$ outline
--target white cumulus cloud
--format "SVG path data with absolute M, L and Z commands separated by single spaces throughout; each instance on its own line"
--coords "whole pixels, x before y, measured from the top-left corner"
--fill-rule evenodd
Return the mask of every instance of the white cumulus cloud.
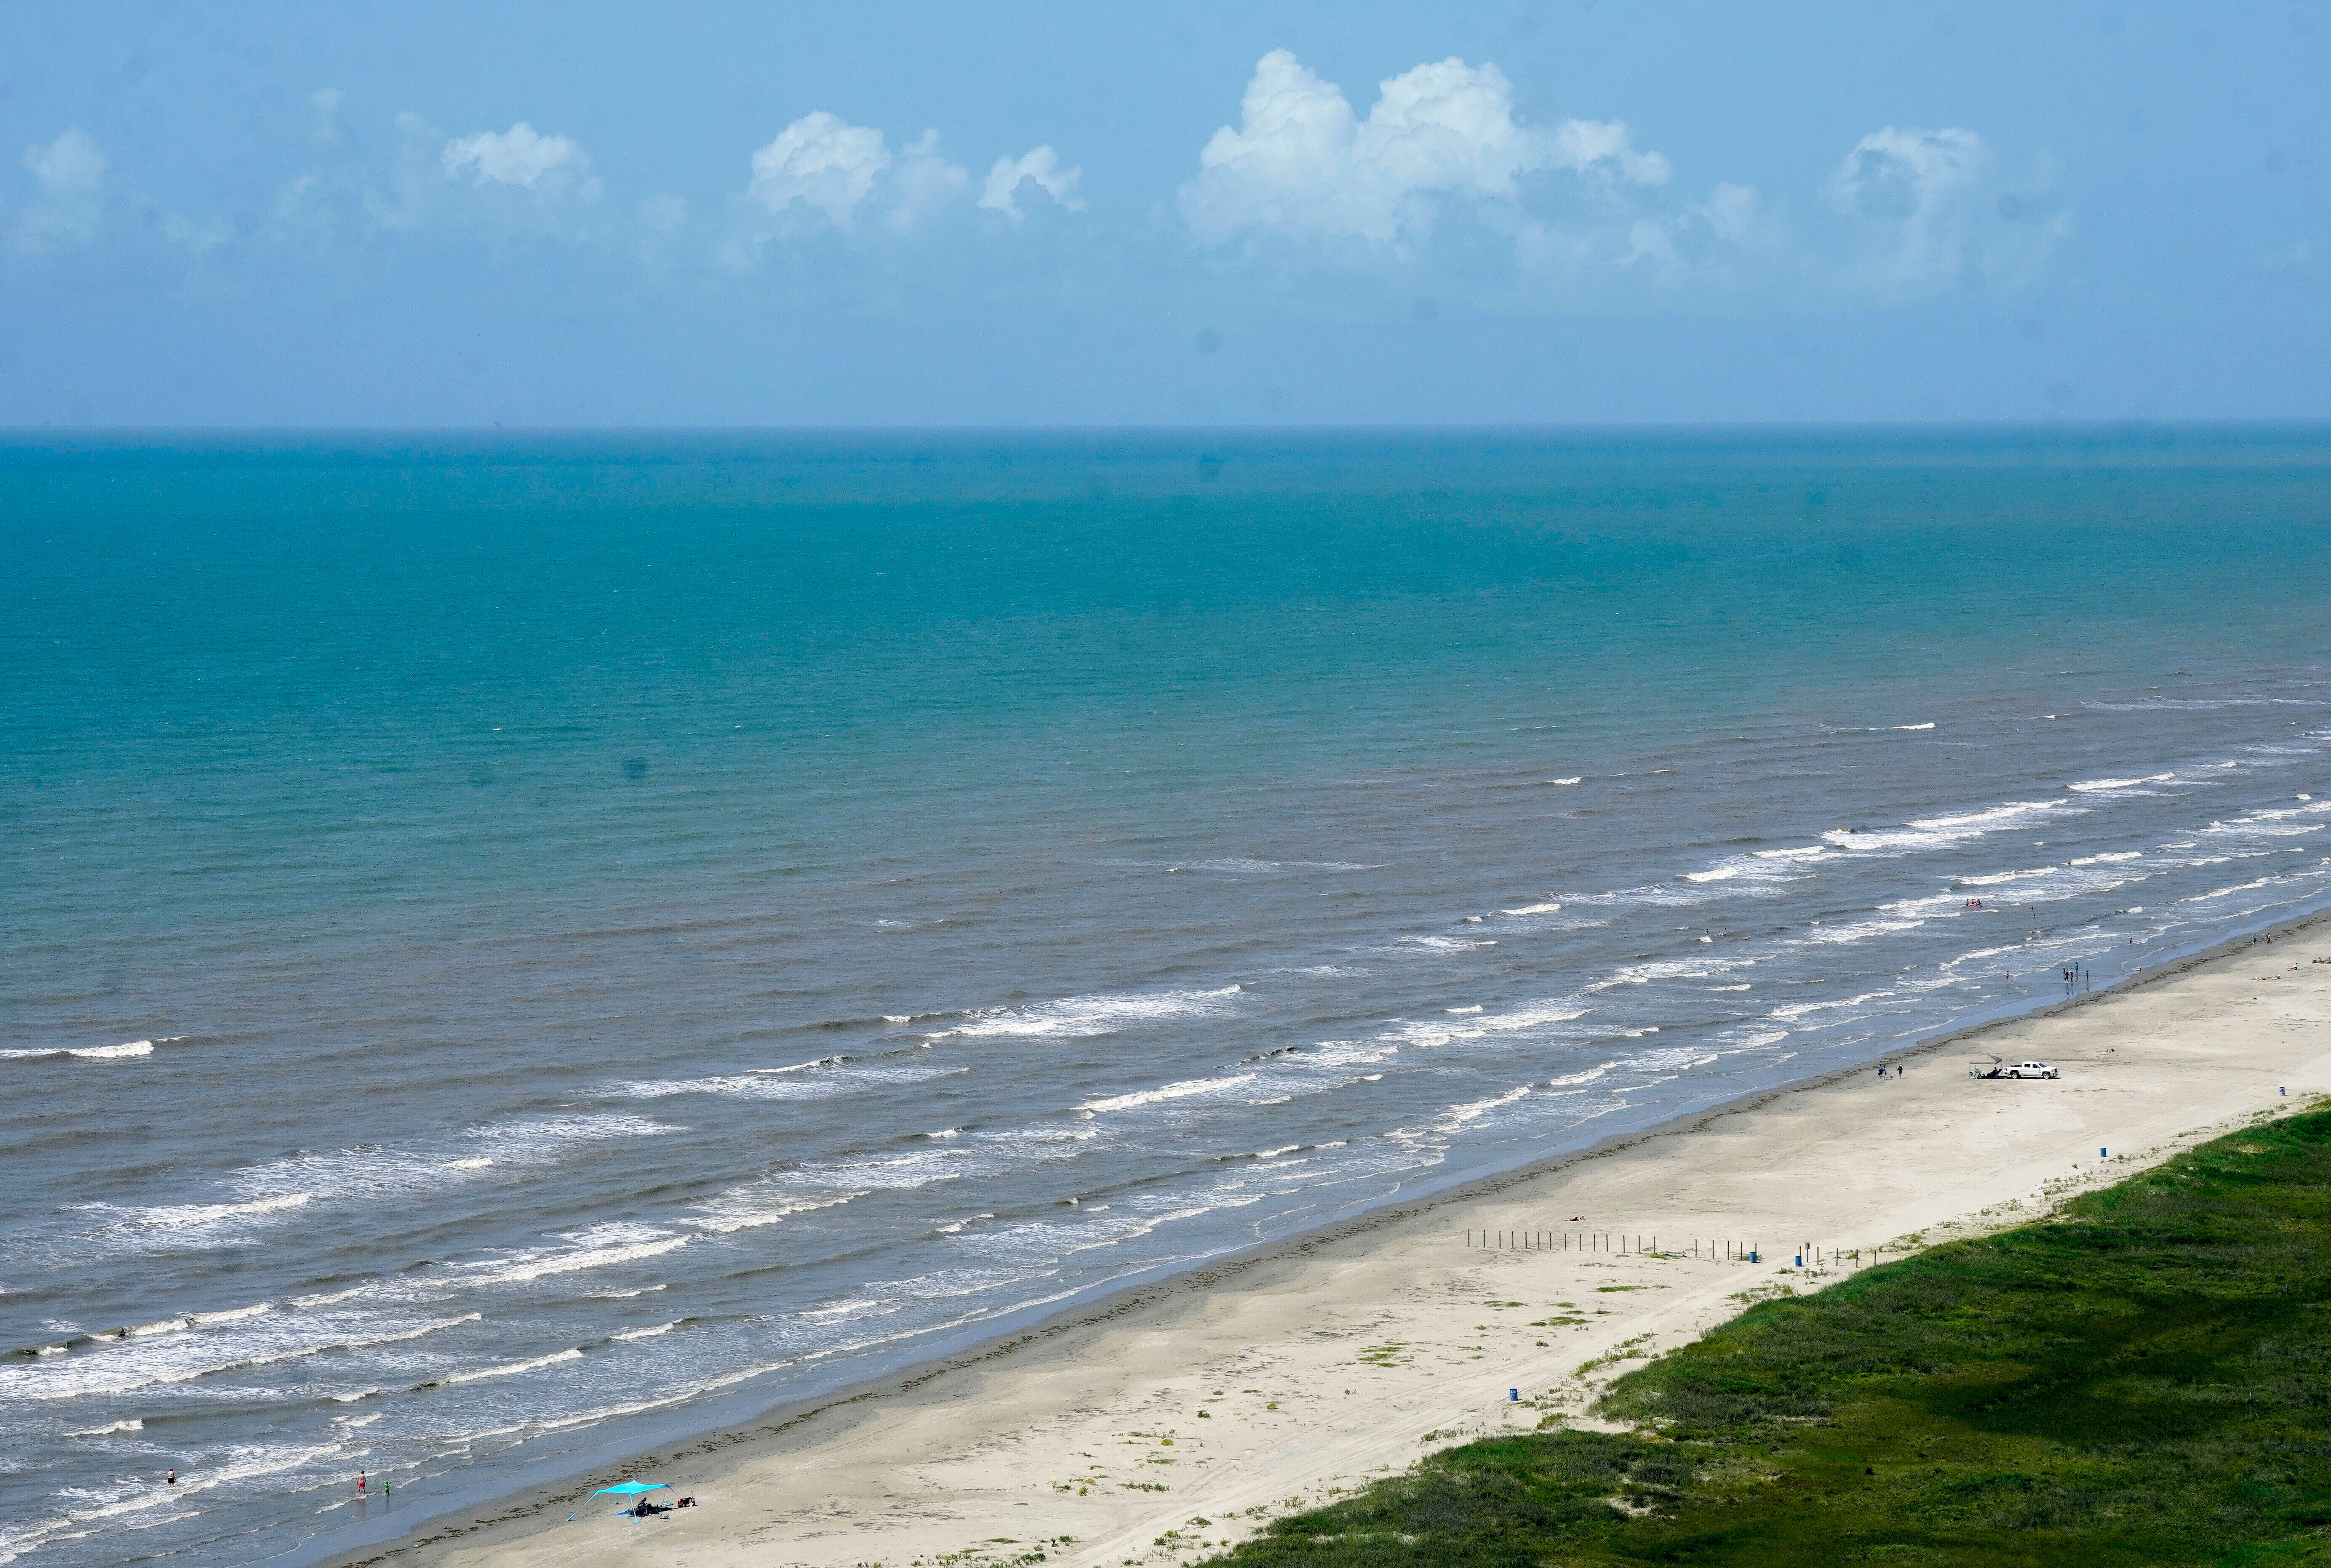
M 1708 200 L 1695 210 L 1698 215 L 1703 218 L 1720 239 L 1736 242 L 1745 237 L 1758 216 L 1763 200 L 1755 187 L 1720 181 Z
M 976 204 L 980 208 L 999 211 L 1017 223 L 1024 215 L 1015 197 L 1023 182 L 1034 183 L 1065 211 L 1081 210 L 1085 204 L 1075 194 L 1083 172 L 1080 167 L 1061 168 L 1055 148 L 1042 144 L 1017 159 L 999 158 L 991 168 Z
M 1594 173 L 1639 185 L 1664 185 L 1671 176 L 1671 166 L 1665 155 L 1634 149 L 1629 129 L 1623 122 L 1573 119 L 1561 123 L 1552 133 L 1552 165 L 1584 173 Z
M 1995 188 L 1993 152 L 1980 135 L 1960 127 L 1932 130 L 1889 126 L 1863 137 L 1848 154 L 1829 182 L 1834 203 L 1860 228 L 1865 276 L 1873 283 L 1906 293 L 1947 287 L 2012 286 L 2034 273 L 2069 227 L 2069 217 L 2041 195 Z
M 64 130 L 50 142 L 28 146 L 21 162 L 34 182 L 34 198 L 10 232 L 11 243 L 30 249 L 88 242 L 96 236 L 102 215 L 108 161 L 93 138 L 76 126 Z
M 1831 188 L 1841 207 L 1851 215 L 1899 226 L 1898 263 L 1906 275 L 1919 276 L 1955 270 L 1970 204 L 1965 199 L 1984 170 L 1989 150 L 1979 134 L 1957 127 L 1933 131 L 1889 126 L 1862 138 L 1833 175 Z
M 886 222 L 891 229 L 901 233 L 909 232 L 939 209 L 956 200 L 969 184 L 969 172 L 939 154 L 939 135 L 936 129 L 927 129 L 921 138 L 901 149 L 900 157 L 886 176 L 888 195 L 892 204 Z
M 1180 189 L 1182 214 L 1201 238 L 1216 243 L 1257 230 L 1301 236 L 1351 236 L 1386 245 L 1430 228 L 1441 203 L 1453 195 L 1510 204 L 1519 196 L 1518 176 L 1539 169 L 1564 169 L 1620 184 L 1655 185 L 1670 177 L 1665 157 L 1636 149 L 1623 123 L 1572 119 L 1547 129 L 1523 125 L 1515 115 L 1511 84 L 1493 63 L 1474 67 L 1457 58 L 1421 64 L 1380 84 L 1378 100 L 1361 119 L 1338 86 L 1322 81 L 1287 50 L 1274 50 L 1261 59 L 1242 97 L 1241 124 L 1219 128 L 1200 153 L 1200 175 Z
M 895 161 L 880 129 L 852 125 L 830 112 L 815 111 L 793 121 L 771 143 L 752 154 L 748 195 L 778 215 L 797 201 L 821 210 L 839 229 L 852 229 L 858 208 L 869 199 L 877 180 Z
M 444 146 L 441 163 L 447 177 L 457 181 L 469 175 L 479 188 L 491 184 L 515 187 L 547 197 L 571 193 L 586 201 L 598 198 L 602 184 L 592 172 L 592 159 L 578 143 L 564 136 L 540 134 L 526 120 L 519 120 L 506 132 L 485 131 L 453 138 Z

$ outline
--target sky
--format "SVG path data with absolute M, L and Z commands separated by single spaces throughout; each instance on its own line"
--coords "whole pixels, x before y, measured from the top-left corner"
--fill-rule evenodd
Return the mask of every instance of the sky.
M 1132 5 L 368 4 L 338 6 L 14 0 L 0 11 L 0 426 L 726 426 L 1512 424 L 2323 419 L 2331 409 L 2331 0 L 2178 5 L 1837 3 L 1773 6 L 1624 0 Z

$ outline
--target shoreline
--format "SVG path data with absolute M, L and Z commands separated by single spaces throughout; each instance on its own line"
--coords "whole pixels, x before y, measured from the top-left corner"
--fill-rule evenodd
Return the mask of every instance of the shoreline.
M 2320 910 L 2272 921 L 2095 990 L 1983 1022 L 1950 1028 L 1858 1062 L 1782 1085 L 1767 1086 L 1575 1149 L 1464 1181 L 1419 1197 L 1399 1200 L 1129 1286 L 966 1347 L 815 1396 L 775 1404 L 749 1419 L 663 1440 L 623 1459 L 559 1459 L 559 1478 L 509 1487 L 463 1506 L 458 1498 L 434 1509 L 400 1534 L 324 1553 L 297 1546 L 262 1562 L 331 1563 L 338 1568 L 497 1562 L 545 1548 L 566 1562 L 581 1531 L 649 1530 L 682 1519 L 688 1529 L 627 1543 L 621 1560 L 637 1561 L 640 1548 L 691 1547 L 689 1561 L 742 1547 L 741 1508 L 732 1496 L 706 1497 L 704 1511 L 647 1523 L 577 1518 L 551 1548 L 541 1538 L 560 1528 L 590 1490 L 612 1478 L 653 1470 L 659 1478 L 680 1476 L 681 1490 L 714 1491 L 759 1464 L 850 1447 L 863 1428 L 947 1407 L 959 1385 L 1042 1374 L 1112 1334 L 1138 1337 L 1175 1327 L 1167 1319 L 1207 1315 L 1251 1297 L 1279 1294 L 1307 1269 L 1352 1265 L 1350 1255 L 1397 1250 L 1403 1234 L 1462 1204 L 1491 1203 L 1586 1174 L 1600 1164 L 1644 1164 L 1713 1139 L 1767 1112 L 1784 1112 L 1869 1078 L 1872 1063 L 1929 1060 L 1969 1041 L 2087 1018 L 2108 1003 L 2124 1008 L 2150 992 L 2194 976 L 2266 943 L 2331 929 L 2331 911 Z M 868 1517 L 853 1525 L 835 1517 L 799 1534 L 796 1546 L 831 1545 L 842 1555 L 771 1556 L 757 1531 L 753 1562 L 904 1563 L 918 1551 L 877 1542 L 868 1532 L 899 1535 L 905 1527 Z M 1080 1537 L 1068 1553 L 1052 1546 L 1052 1561 L 1117 1562 L 1138 1536 L 1146 1558 L 1157 1525 L 1170 1526 L 1181 1504 L 1160 1499 L 1149 1511 L 1156 1516 L 1112 1544 Z M 977 1417 L 964 1438 L 974 1449 L 993 1448 L 999 1440 L 991 1424 Z M 2175 1128 L 2178 1145 L 2222 1128 L 2212 1125 Z M 876 1469 L 912 1469 L 909 1459 L 863 1460 Z M 961 1532 L 972 1541 L 1017 1544 L 1025 1537 L 977 1536 L 967 1525 Z M 1550 1407 L 1534 1395 L 1529 1402 L 1504 1402 L 1536 1417 Z M 1596 1308 L 1628 1327 L 1645 1315 Z M 1850 1238 L 1861 1244 L 1894 1240 L 1907 1231 Z M 1665 1283 L 1594 1288 L 1629 1291 L 1671 1288 Z M 1945 1221 L 1965 1231 L 1976 1213 L 1971 1209 Z M 1204 1360 L 1203 1344 L 1182 1347 L 1186 1360 Z M 2020 1223 L 2035 1214 L 2021 1210 L 1999 1223 Z M 1569 1267 L 1585 1263 L 1584 1257 L 1556 1252 Z M 1614 1256 L 1590 1266 L 1616 1267 L 1630 1260 Z M 2331 1049 L 2329 1035 L 2316 1041 L 2311 1055 Z M 2147 1151 L 2151 1158 L 2174 1152 L 2165 1145 Z M 2124 1155 L 2113 1181 L 2132 1171 Z M 1454 1428 L 1427 1435 L 1458 1440 Z M 807 1497 L 795 1497 L 793 1512 L 808 1507 Z M 2331 1092 L 2329 1069 L 2318 1088 Z M 1759 1275 L 1774 1271 L 1768 1259 Z M 1300 1506 L 1299 1493 L 1283 1506 Z M 1729 1306 L 1714 1321 L 1738 1310 Z M 1166 1550 L 1188 1551 L 1191 1542 Z

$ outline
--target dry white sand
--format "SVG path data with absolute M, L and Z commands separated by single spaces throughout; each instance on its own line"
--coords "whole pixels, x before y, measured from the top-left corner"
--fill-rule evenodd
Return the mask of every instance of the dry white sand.
M 1251 1535 L 1269 1516 L 1405 1468 L 1432 1448 L 1486 1432 L 1531 1430 L 1555 1411 L 1578 1421 L 1607 1379 L 1737 1313 L 1744 1293 L 1819 1287 L 1824 1276 L 1789 1268 L 1802 1243 L 1830 1251 L 1885 1243 L 1890 1254 L 2042 1214 L 2058 1200 L 2261 1115 L 2280 1114 L 2331 1089 L 2331 925 L 2317 924 L 2046 1016 L 2002 1025 L 1908 1056 L 1907 1078 L 1861 1071 L 1703 1117 L 1462 1197 L 1381 1217 L 1188 1278 L 845 1401 L 646 1458 L 647 1472 L 699 1497 L 699 1507 L 646 1521 L 614 1516 L 610 1499 L 574 1502 L 580 1484 L 521 1499 L 492 1522 L 464 1514 L 369 1562 L 569 1568 L 603 1564 L 847 1568 L 960 1563 L 1166 1564 Z M 1608 1236 L 1613 1250 L 1484 1249 L 1467 1231 Z M 1966 1064 L 1976 1051 L 2059 1064 L 2060 1081 L 1971 1081 Z M 1726 1244 L 1761 1243 L 1761 1263 L 1726 1259 Z

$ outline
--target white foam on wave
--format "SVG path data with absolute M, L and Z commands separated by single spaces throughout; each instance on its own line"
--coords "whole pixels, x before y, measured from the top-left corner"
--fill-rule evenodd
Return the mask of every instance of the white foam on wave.
M 2205 834 L 2280 837 L 2303 835 L 2322 831 L 2326 824 L 2322 819 L 2331 813 L 2331 799 L 2278 809 L 2263 809 L 2222 822 L 2213 822 L 2199 832 Z
M 1963 888 L 1998 886 L 2012 882 L 2051 876 L 2057 871 L 2055 867 L 2037 868 L 1955 878 L 1956 885 Z
M 970 1071 L 969 1068 L 891 1068 L 853 1065 L 807 1078 L 789 1077 L 807 1067 L 827 1067 L 828 1061 L 785 1068 L 752 1069 L 747 1073 L 669 1080 L 620 1080 L 602 1092 L 649 1099 L 694 1094 L 729 1095 L 749 1099 L 806 1100 L 836 1098 L 889 1086 L 917 1083 Z
M 166 1041 L 146 1040 L 100 1047 L 53 1047 L 0 1050 L 0 1060 L 14 1059 L 28 1060 L 62 1057 L 95 1060 L 129 1060 L 150 1055 L 157 1044 Z
M 1213 1095 L 1252 1082 L 1257 1075 L 1252 1072 L 1225 1078 L 1194 1079 L 1166 1085 L 1156 1088 L 1084 1102 L 1075 1108 L 1089 1113 L 1098 1114 L 1130 1109 L 1154 1104 Z
M 1798 946 L 1846 945 L 1920 927 L 1927 922 L 1919 918 L 1873 918 L 1819 927 L 1807 936 L 1792 939 L 1790 945 Z
M 1405 1022 L 1378 1037 L 1403 1047 L 1426 1049 L 1508 1033 L 1542 1029 L 1575 1021 L 1592 1010 L 1573 999 L 1564 998 L 1531 1003 L 1508 1012 L 1476 1016 L 1460 1024 L 1435 1020 Z
M 463 1129 L 462 1139 L 489 1152 L 448 1159 L 445 1150 L 363 1147 L 290 1156 L 238 1172 L 227 1180 L 231 1202 L 143 1205 L 90 1203 L 73 1207 L 101 1221 L 101 1230 L 81 1240 L 108 1250 L 138 1250 L 148 1246 L 218 1245 L 233 1227 L 281 1221 L 318 1204 L 390 1199 L 471 1180 L 499 1166 L 530 1166 L 551 1163 L 573 1146 L 605 1139 L 676 1132 L 679 1127 L 622 1112 L 524 1118 Z
M 1727 859 L 1700 871 L 1683 873 L 1683 880 L 1697 883 L 1739 880 L 1760 884 L 1803 879 L 1809 873 L 1800 869 L 1833 857 L 1835 852 L 1826 845 L 1819 844 L 1756 851 Z
M 2133 789 L 2147 784 L 2171 781 L 2174 776 L 2174 773 L 2165 772 L 2149 775 L 2120 779 L 2100 779 L 2073 783 L 2066 787 L 2074 792 L 2106 792 Z
M 328 1351 L 362 1349 L 419 1338 L 480 1317 L 476 1313 L 417 1322 L 367 1314 L 288 1314 L 240 1326 L 246 1332 L 172 1337 L 112 1345 L 60 1361 L 0 1365 L 0 1398 L 70 1399 L 117 1394 L 301 1359 Z
M 1965 965 L 1980 965 L 1984 961 L 2012 954 L 2029 955 L 2034 950 L 2027 944 L 2013 944 L 1970 950 L 1942 961 L 1936 966 L 1939 971 L 1946 974 Z
M 890 1157 L 836 1161 L 804 1166 L 739 1184 L 697 1204 L 684 1221 L 700 1231 L 722 1233 L 777 1222 L 796 1214 L 851 1202 L 877 1192 L 910 1191 L 1013 1166 L 1073 1158 L 1092 1145 L 1099 1132 L 1087 1127 L 1036 1127 L 971 1135 L 947 1140 Z
M 1770 1010 L 1765 1016 L 1780 1022 L 1796 1022 L 1814 1012 L 1860 1006 L 1871 1003 L 1895 998 L 1899 993 L 1894 989 L 1882 989 L 1849 997 L 1784 1005 Z
M 480 1287 L 524 1283 L 549 1275 L 607 1267 L 661 1255 L 688 1244 L 694 1238 L 631 1222 L 616 1222 L 564 1235 L 565 1247 L 527 1250 L 454 1266 L 445 1276 L 465 1285 Z
M 1593 994 L 1622 985 L 1648 984 L 1654 981 L 1677 978 L 1703 979 L 1727 974 L 1741 967 L 1754 966 L 1765 961 L 1758 955 L 1746 955 L 1723 958 L 1711 955 L 1682 959 L 1660 960 L 1623 966 L 1581 988 L 1584 993 Z
M 659 1136 L 685 1130 L 678 1126 L 624 1113 L 598 1112 L 557 1117 L 529 1117 L 465 1129 L 465 1136 L 491 1144 L 503 1157 L 536 1160 L 553 1157 L 571 1145 L 623 1137 Z
M 2125 851 L 2085 857 L 2063 865 L 2022 869 L 1952 879 L 1951 890 L 1891 901 L 1879 907 L 1884 914 L 1908 919 L 2003 916 L 2031 905 L 2098 894 L 2152 879 L 2177 861 L 2137 865 L 2145 857 L 2138 851 Z M 1983 910 L 1969 909 L 1971 890 L 1982 892 Z
M 1113 1033 L 1148 1023 L 1190 1018 L 1216 1017 L 1227 1012 L 1243 987 L 1234 984 L 1218 989 L 1071 997 L 1028 1006 L 995 1009 L 970 1014 L 970 1021 L 931 1038 L 1083 1038 Z
M 544 1367 L 582 1358 L 585 1353 L 577 1347 L 565 1350 L 522 1361 L 445 1374 L 417 1386 L 422 1388 L 458 1385 L 488 1379 L 519 1374 Z
M 2174 900 L 2180 905 L 2206 902 L 2253 891 L 2274 885 L 2286 879 L 2269 876 Z
M 1547 1088 L 1562 1088 L 1584 1085 L 1599 1080 L 1619 1063 L 1615 1059 L 1602 1063 L 1593 1068 L 1547 1080 Z
M 2081 809 L 2061 799 L 2036 802 L 2012 802 L 1979 811 L 1910 821 L 1899 829 L 1832 830 L 1821 835 L 1825 842 L 1840 850 L 1861 853 L 1886 851 L 1907 852 L 1948 847 L 1999 831 L 2026 827 L 2035 820 Z
M 1534 1086 L 1525 1084 L 1494 1096 L 1446 1107 L 1432 1123 L 1434 1131 L 1452 1134 L 1531 1095 Z
M 73 1210 L 105 1218 L 109 1230 L 118 1232 L 200 1231 L 217 1227 L 224 1223 L 273 1214 L 303 1206 L 312 1201 L 312 1194 L 294 1193 L 240 1202 L 137 1206 L 94 1202 L 69 1205 Z
M 679 1320 L 673 1320 L 656 1326 L 617 1331 L 609 1335 L 612 1340 L 624 1342 L 637 1341 L 660 1336 L 669 1333 L 679 1326 Z
M 204 1313 L 186 1314 L 128 1327 L 103 1336 L 115 1339 L 144 1337 L 168 1333 L 180 1333 L 216 1324 L 235 1322 L 262 1315 L 275 1309 L 272 1302 L 262 1302 L 243 1307 Z
M 1722 1052 L 1709 1052 L 1705 1043 L 1682 1045 L 1648 1052 L 1627 1062 L 1629 1068 L 1645 1073 L 1676 1073 L 1719 1060 Z
M 743 1189 L 718 1195 L 697 1205 L 695 1212 L 682 1216 L 684 1222 L 713 1234 L 727 1234 L 780 1222 L 794 1215 L 844 1204 L 865 1193 L 862 1190 L 830 1196 L 770 1203 L 765 1200 L 757 1203 L 748 1201 Z
M 1375 1041 L 1334 1040 L 1319 1041 L 1293 1055 L 1275 1059 L 1275 1068 L 1308 1072 L 1330 1074 L 1351 1066 L 1377 1064 L 1398 1053 L 1399 1045 Z
M 300 1208 L 309 1203 L 384 1200 L 472 1180 L 498 1166 L 547 1164 L 575 1145 L 619 1137 L 661 1135 L 680 1128 L 622 1112 L 523 1118 L 463 1129 L 463 1140 L 486 1146 L 486 1154 L 448 1158 L 442 1149 L 385 1149 L 365 1147 L 291 1156 L 236 1174 L 231 1183 L 246 1201 L 232 1207 L 257 1213 Z
M 102 1426 L 66 1432 L 67 1437 L 100 1437 L 117 1433 L 142 1431 L 144 1425 L 142 1419 L 132 1418 L 112 1422 Z
M 812 1319 L 855 1316 L 879 1310 L 886 1313 L 897 1310 L 898 1302 L 879 1297 L 848 1298 L 798 1311 L 797 1316 Z
M 642 1099 L 653 1099 L 696 1094 L 731 1095 L 740 1098 L 771 1100 L 802 1100 L 832 1098 L 851 1092 L 848 1085 L 826 1081 L 794 1079 L 747 1075 L 731 1075 L 673 1080 L 620 1080 L 608 1084 L 600 1093 Z
M 1694 888 L 1679 888 L 1670 884 L 1647 884 L 1640 886 L 1592 894 L 1565 893 L 1560 896 L 1567 903 L 1579 906 L 1609 907 L 1689 908 L 1706 904 L 1721 896 L 1721 889 L 1699 890 Z

